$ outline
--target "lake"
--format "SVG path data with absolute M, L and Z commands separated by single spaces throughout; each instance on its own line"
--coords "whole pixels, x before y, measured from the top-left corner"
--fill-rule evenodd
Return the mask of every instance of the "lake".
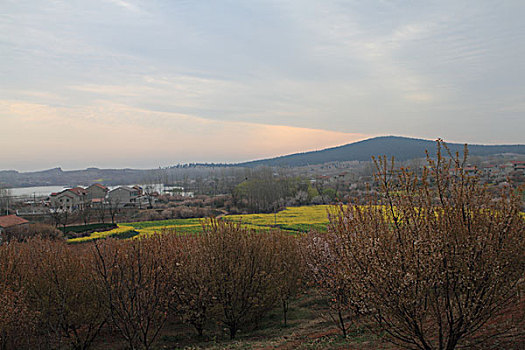
M 34 187 L 27 187 L 13 188 L 9 189 L 11 196 L 20 197 L 32 197 L 33 195 L 37 197 L 47 196 L 54 192 L 59 192 L 67 188 L 63 186 L 38 186 Z

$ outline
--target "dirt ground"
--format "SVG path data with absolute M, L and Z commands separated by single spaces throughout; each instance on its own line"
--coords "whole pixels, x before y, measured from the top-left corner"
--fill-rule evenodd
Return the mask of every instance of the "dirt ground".
M 265 318 L 260 320 L 258 327 L 240 330 L 236 340 L 230 340 L 226 329 L 222 328 L 216 324 L 209 324 L 202 339 L 198 337 L 196 331 L 192 328 L 182 325 L 175 320 L 169 320 L 153 345 L 152 349 L 185 349 L 189 350 L 206 349 L 216 350 L 221 349 L 263 350 L 278 349 L 282 350 L 307 349 L 328 349 L 347 350 L 362 349 L 366 350 L 379 349 L 389 350 L 401 348 L 390 343 L 378 332 L 374 331 L 374 327 L 363 319 L 354 319 L 347 322 L 348 334 L 346 338 L 342 337 L 341 331 L 327 313 L 327 304 L 316 294 L 304 294 L 290 304 L 287 327 L 283 325 L 281 310 L 277 308 L 269 313 Z M 502 349 L 521 350 L 525 349 L 525 341 L 522 334 L 516 338 L 484 344 L 473 349 Z M 126 343 L 116 339 L 111 335 L 98 337 L 106 340 L 94 344 L 93 349 L 126 349 Z M 524 305 L 517 305 L 519 309 Z

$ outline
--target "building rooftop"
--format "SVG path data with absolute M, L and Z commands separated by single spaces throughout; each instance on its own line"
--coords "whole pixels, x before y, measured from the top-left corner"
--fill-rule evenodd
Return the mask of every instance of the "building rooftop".
M 96 184 L 92 184 L 92 185 L 88 187 L 92 187 L 95 186 L 100 188 L 106 191 L 110 190 L 105 186 L 101 184 L 97 183 L 94 183 Z
M 6 216 L 0 216 L 0 227 L 6 228 L 18 225 L 24 224 L 29 222 L 29 221 L 23 218 L 19 217 L 15 215 L 8 215 Z

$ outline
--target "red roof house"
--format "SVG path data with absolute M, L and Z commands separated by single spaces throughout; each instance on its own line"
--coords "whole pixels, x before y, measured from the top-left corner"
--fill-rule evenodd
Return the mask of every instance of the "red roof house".
M 29 221 L 23 218 L 19 217 L 15 215 L 9 215 L 5 216 L 0 216 L 0 232 L 7 228 L 10 228 L 15 226 L 22 225 L 29 223 Z

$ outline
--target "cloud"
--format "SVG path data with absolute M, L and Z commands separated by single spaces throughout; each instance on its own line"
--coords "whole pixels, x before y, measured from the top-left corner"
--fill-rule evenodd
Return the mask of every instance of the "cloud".
M 3 124 L 7 136 L 0 140 L 0 148 L 17 148 L 17 153 L 1 153 L 0 163 L 15 166 L 19 169 L 32 169 L 52 167 L 58 164 L 66 168 L 84 167 L 90 165 L 105 167 L 154 167 L 194 161 L 221 162 L 242 161 L 334 146 L 363 139 L 370 135 L 303 128 L 225 121 L 216 121 L 182 114 L 148 111 L 121 105 L 108 103 L 87 109 L 59 108 L 44 105 L 2 100 L 0 104 L 0 114 L 5 116 Z M 17 129 L 19 125 L 25 125 L 23 130 Z M 29 162 L 28 159 L 39 160 Z
M 139 6 L 128 1 L 120 0 L 106 0 L 109 1 L 111 3 L 130 11 L 136 13 L 142 13 L 143 11 Z
M 506 140 L 510 143 L 522 142 L 524 132 L 522 97 L 525 93 L 525 24 L 520 15 L 525 8 L 523 1 L 509 1 L 496 5 L 489 1 L 478 1 L 475 6 L 451 0 L 438 2 L 348 2 L 336 0 L 232 1 L 227 2 L 104 0 L 41 3 L 36 0 L 3 2 L 0 26 L 0 49 L 2 53 L 0 93 L 9 104 L 9 114 L 0 115 L 1 124 L 22 135 L 25 144 L 7 150 L 30 159 L 32 150 L 51 147 L 58 155 L 67 153 L 71 143 L 76 155 L 95 147 L 91 141 L 100 139 L 124 155 L 126 146 L 138 155 L 142 149 L 114 132 L 115 127 L 146 138 L 144 149 L 153 152 L 153 145 L 170 147 L 172 153 L 160 152 L 158 159 L 181 159 L 187 153 L 199 158 L 189 160 L 228 159 L 226 152 L 233 152 L 231 159 L 249 159 L 270 153 L 293 152 L 333 144 L 353 135 L 406 134 L 433 139 L 437 137 L 479 143 Z M 84 145 L 68 141 L 60 151 L 58 140 L 78 134 Z M 179 152 L 187 144 L 216 153 Z M 242 154 L 244 143 L 249 145 L 249 157 Z M 101 157 L 113 152 L 100 150 Z M 255 141 L 263 150 L 257 154 Z M 269 131 L 282 136 L 270 137 Z M 296 143 L 292 150 L 285 145 Z

